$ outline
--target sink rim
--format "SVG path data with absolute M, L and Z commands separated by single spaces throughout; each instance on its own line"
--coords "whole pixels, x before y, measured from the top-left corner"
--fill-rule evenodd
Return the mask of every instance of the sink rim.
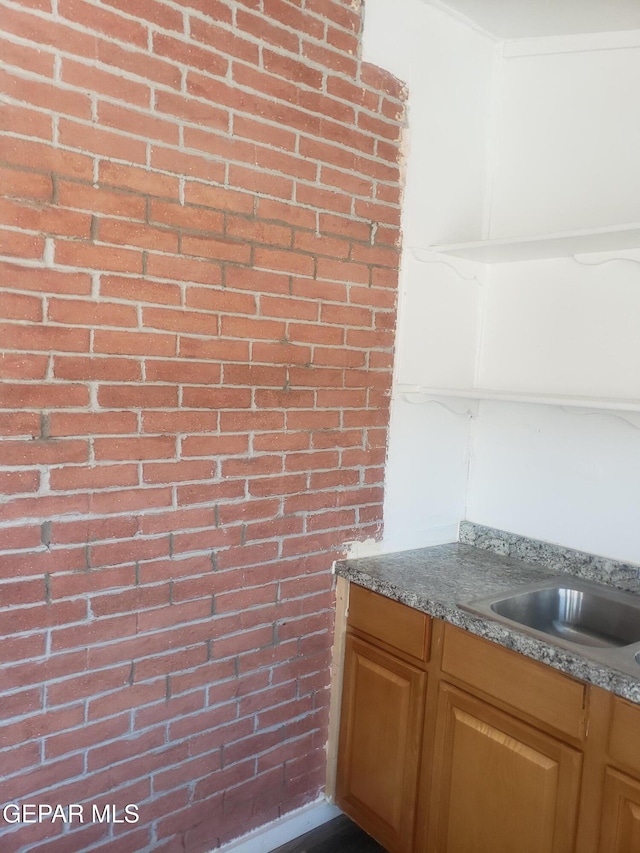
M 630 676 L 640 682 L 640 641 L 620 646 L 601 647 L 584 645 L 534 628 L 491 610 L 491 605 L 500 603 L 528 593 L 540 590 L 564 588 L 593 594 L 611 601 L 618 601 L 637 610 L 640 621 L 640 594 L 623 590 L 595 581 L 561 573 L 532 582 L 517 582 L 512 586 L 485 596 L 457 602 L 457 605 L 461 610 L 543 643 L 549 647 L 567 651 L 578 657 Z

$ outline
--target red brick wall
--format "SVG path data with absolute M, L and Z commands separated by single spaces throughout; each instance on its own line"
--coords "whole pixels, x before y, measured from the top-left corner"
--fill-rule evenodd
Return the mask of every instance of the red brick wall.
M 207 850 L 316 798 L 323 788 L 333 607 L 331 565 L 347 541 L 379 534 L 396 301 L 399 227 L 399 142 L 403 94 L 396 80 L 359 60 L 362 11 L 354 0 L 0 0 L 0 491 L 0 804 L 84 804 L 84 821 L 10 824 L 0 817 L 1 851 Z M 139 805 L 139 822 L 108 825 L 91 822 L 91 804 Z

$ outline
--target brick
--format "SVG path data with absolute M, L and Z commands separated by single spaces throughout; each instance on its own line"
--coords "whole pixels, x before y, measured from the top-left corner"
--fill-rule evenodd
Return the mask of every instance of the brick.
M 145 411 L 143 415 L 143 431 L 151 433 L 200 432 L 209 432 L 216 431 L 218 426 L 218 413 L 192 411 L 162 412 Z
M 52 78 L 54 71 L 54 53 L 16 42 L 10 39 L 0 38 L 0 50 L 5 64 L 43 76 Z M 17 14 L 12 18 L 12 12 L 8 10 L 8 20 L 6 24 L 8 35 L 12 31 L 27 32 L 33 18 L 29 15 L 21 15 L 19 10 L 16 10 Z M 35 27 L 41 26 L 42 19 L 35 18 Z
M 295 408 L 314 408 L 314 396 L 312 391 L 299 390 L 297 391 L 290 388 L 286 388 L 283 390 L 268 390 L 260 389 L 255 392 L 255 399 L 256 405 L 263 409 L 272 408 L 280 408 L 284 409 Z
M 128 44 L 143 47 L 147 47 L 147 29 L 143 25 L 104 9 L 99 8 L 81 0 L 60 0 L 58 7 L 59 14 L 63 17 L 113 37 Z
M 22 497 L 4 505 L 3 512 L 3 518 L 7 521 L 15 518 L 32 517 L 38 518 L 67 513 L 80 513 L 89 511 L 90 498 L 86 495 L 78 495 L 60 496 L 44 495 L 35 497 Z M 50 553 L 37 552 L 32 554 L 25 554 L 18 557 L 14 554 L 11 569 L 14 575 L 32 574 L 35 566 L 39 572 L 43 564 L 48 564 L 51 557 Z M 85 560 L 78 552 L 74 554 L 56 554 L 55 569 L 62 568 L 66 565 L 64 558 L 69 558 L 69 563 L 75 568 L 79 566 L 84 568 Z M 3 561 L 0 554 L 0 565 Z
M 254 250 L 254 262 L 256 267 L 264 269 L 300 275 L 313 276 L 315 267 L 314 259 L 310 256 L 292 251 L 288 252 L 259 247 Z
M 145 200 L 122 191 L 112 191 L 103 187 L 98 189 L 79 182 L 62 179 L 57 180 L 57 191 L 58 203 L 62 206 L 68 208 L 75 208 L 92 212 L 109 214 L 142 221 L 145 216 Z M 108 132 L 100 131 L 100 137 L 106 136 Z
M 252 195 L 221 187 L 216 187 L 195 181 L 187 180 L 185 184 L 185 203 L 223 210 L 228 210 L 238 213 L 252 214 L 254 210 L 254 201 Z
M 393 98 L 399 101 L 404 101 L 406 97 L 406 87 L 404 83 L 396 78 L 390 73 L 371 64 L 363 61 L 360 72 L 360 78 L 364 83 L 372 88 L 381 90 Z
M 117 381 L 138 381 L 142 378 L 139 363 L 127 359 L 85 358 L 71 358 L 57 355 L 54 361 L 54 367 L 53 374 L 56 379 L 89 380 L 109 379 Z
M 149 220 L 165 225 L 174 226 L 182 230 L 194 231 L 223 234 L 225 218 L 221 212 L 203 209 L 198 207 L 152 199 L 149 206 Z M 188 162 L 193 163 L 193 155 L 188 155 Z M 172 150 L 171 157 L 176 156 L 176 152 Z
M 235 337 L 249 339 L 279 340 L 283 338 L 285 334 L 285 323 L 280 321 L 258 319 L 250 317 L 222 316 L 221 321 L 221 334 L 226 337 Z M 255 347 L 254 350 L 254 360 L 260 360 L 255 358 Z
M 360 31 L 361 25 L 361 16 L 358 12 L 359 6 L 357 9 L 353 6 L 340 3 L 336 3 L 331 0 L 306 0 L 305 7 L 307 10 L 323 18 L 327 18 L 348 31 L 356 33 Z
M 248 263 L 251 255 L 251 248 L 246 244 L 229 240 L 224 240 L 185 235 L 182 240 L 181 246 L 183 254 L 203 257 L 219 261 L 229 261 L 239 263 Z
M 309 347 L 291 343 L 281 344 L 267 342 L 253 344 L 253 361 L 269 364 L 281 364 L 292 365 L 309 364 L 311 361 L 311 355 Z
M 318 255 L 326 255 L 336 259 L 345 259 L 349 256 L 351 249 L 351 244 L 346 240 L 319 235 L 305 231 L 297 230 L 294 235 L 294 248 Z
M 342 191 L 351 195 L 358 195 L 371 198 L 373 194 L 373 182 L 349 172 L 340 171 L 330 168 L 322 167 L 320 177 L 321 183 L 340 189 Z
M 255 162 L 255 146 L 249 143 L 225 133 L 221 133 L 207 129 L 203 126 L 198 128 L 185 125 L 183 133 L 185 148 L 195 148 L 199 151 L 224 161 L 233 160 L 249 163 Z
M 3 319 L 41 321 L 42 317 L 42 300 L 38 297 L 14 293 L 4 293 L 0 305 L 0 315 Z
M 217 317 L 204 313 L 188 312 L 166 308 L 145 308 L 142 313 L 143 325 L 148 328 L 176 332 L 186 332 L 191 334 L 210 335 L 217 335 Z
M 179 184 L 177 178 L 165 175 L 149 170 L 103 160 L 99 165 L 99 183 L 108 186 L 140 192 L 145 195 L 172 198 L 177 198 L 179 193 Z
M 24 412 L 0 412 L 0 435 L 7 436 L 21 436 L 31 438 L 40 435 L 41 429 L 41 420 L 38 413 Z
M 128 384 L 126 385 L 103 385 L 99 387 L 98 396 L 98 404 L 104 408 L 156 408 L 177 407 L 178 397 L 177 387 L 148 386 Z
M 270 245 L 287 247 L 291 245 L 292 233 L 289 227 L 264 222 L 246 218 L 227 216 L 226 231 L 228 237 L 244 239 L 250 242 L 256 242 Z
M 150 104 L 151 89 L 148 85 L 95 67 L 88 63 L 79 61 L 69 58 L 65 58 L 62 63 L 61 78 L 64 82 L 75 87 L 106 95 L 111 98 L 144 107 Z
M 340 348 L 340 349 L 328 347 L 316 347 L 314 351 L 313 360 L 313 364 L 324 366 L 341 366 L 347 368 L 355 368 L 364 367 L 366 360 L 366 353 L 357 351 Z
M 100 219 L 98 226 L 98 239 L 104 243 L 133 246 L 165 252 L 174 253 L 178 252 L 178 235 L 169 231 L 140 224 L 136 224 L 118 219 Z
M 268 144 L 282 150 L 294 152 L 297 146 L 297 138 L 295 133 L 287 129 L 244 115 L 234 115 L 233 124 L 233 132 L 235 136 L 247 139 L 255 142 Z
M 350 196 L 341 193 L 319 188 L 320 187 L 298 184 L 296 191 L 296 198 L 300 203 L 331 211 L 338 213 L 349 214 L 352 206 L 352 200 Z
M 181 458 L 233 454 L 246 454 L 248 450 L 248 436 L 243 436 L 190 435 L 184 438 L 181 443 Z
M 93 352 L 116 355 L 169 356 L 176 354 L 177 342 L 174 334 L 155 332 L 151 330 L 139 332 L 135 331 L 112 331 L 96 329 L 94 333 L 93 340 Z
M 174 462 L 144 463 L 143 468 L 143 482 L 148 483 L 172 483 L 193 480 L 211 479 L 215 477 L 215 463 L 204 460 L 183 460 Z
M 182 395 L 183 405 L 186 408 L 225 409 L 232 408 L 236 409 L 247 408 L 251 407 L 251 392 L 247 389 L 212 388 L 206 387 L 189 387 L 183 389 Z
M 107 101 L 98 101 L 98 121 L 101 125 L 105 125 L 130 134 L 148 139 L 161 141 L 178 146 L 179 140 L 178 128 L 175 123 L 160 118 L 145 111 L 127 108 Z
M 184 40 L 156 32 L 153 35 L 153 51 L 155 55 L 166 57 L 178 63 L 186 65 L 191 68 L 198 68 L 209 74 L 224 77 L 228 68 L 228 60 L 212 50 L 204 49 Z
M 222 270 L 219 263 L 212 261 L 197 260 L 185 257 L 175 257 L 151 253 L 147 257 L 147 275 L 152 278 L 167 279 L 173 281 L 187 281 L 205 284 L 220 284 L 222 280 Z
M 109 40 L 100 40 L 97 45 L 97 57 L 100 62 L 110 67 L 118 67 L 129 75 L 137 77 L 145 81 L 151 81 L 177 90 L 181 88 L 182 74 L 178 65 L 172 62 L 161 59 L 146 52 L 146 44 L 145 51 L 128 49 Z M 132 7 L 128 6 L 128 11 Z
M 84 300 L 64 299 L 51 298 L 48 303 L 48 318 L 51 322 L 76 325 L 99 326 L 116 326 L 133 327 L 137 326 L 137 310 L 132 306 L 106 302 L 96 302 Z
M 156 436 L 154 437 L 129 437 L 96 439 L 93 443 L 94 454 L 96 461 L 118 461 L 152 459 L 171 458 L 176 454 L 175 438 L 166 436 Z
M 154 143 L 151 147 L 150 167 L 155 170 L 174 173 L 180 178 L 187 174 L 206 182 L 222 184 L 225 179 L 225 165 L 221 160 L 208 156 L 206 152 L 198 153 L 192 151 L 187 154 L 181 152 L 170 146 L 163 146 Z
M 13 202 L 5 200 L 0 200 L 0 218 L 12 223 L 26 231 L 37 231 L 43 234 L 70 236 L 76 238 L 89 238 L 91 219 L 87 214 L 69 211 L 58 207 L 48 207 L 36 208 L 29 203 Z
M 164 305 L 180 305 L 182 297 L 181 289 L 178 285 L 165 282 L 150 281 L 132 277 L 123 277 L 103 275 L 100 281 L 100 296 L 106 298 L 126 299 L 137 302 L 152 303 Z
M 73 116 L 87 120 L 91 119 L 91 102 L 87 94 L 65 89 L 48 82 L 30 79 L 0 70 L 0 92 L 12 99 L 25 102 L 37 107 L 52 110 L 60 114 Z
M 359 39 L 353 34 L 334 27 L 329 26 L 327 29 L 326 41 L 330 46 L 351 56 L 358 54 Z
M 4 614 L 3 619 L 3 629 L 8 634 L 45 629 L 66 622 L 83 621 L 87 616 L 87 603 L 82 601 L 68 601 L 51 604 L 42 604 L 13 610 Z
M 355 58 L 345 55 L 338 51 L 330 50 L 315 44 L 312 42 L 304 41 L 302 45 L 302 55 L 314 63 L 320 64 L 334 72 L 340 73 L 350 78 L 355 78 L 358 65 Z
M 285 78 L 285 79 L 300 83 L 318 90 L 322 87 L 324 74 L 318 69 L 314 68 L 307 64 L 299 61 L 265 49 L 263 52 L 263 58 L 264 68 L 269 72 Z
M 128 486 L 137 485 L 139 478 L 137 465 L 131 464 L 127 465 L 117 465 L 85 467 L 81 466 L 55 469 L 50 472 L 50 486 L 53 491 L 90 489 L 95 490 L 112 488 L 118 486 Z
M 278 432 L 274 433 L 266 433 L 252 437 L 254 447 L 257 452 L 266 451 L 274 451 L 303 450 L 309 448 L 309 439 L 307 435 L 301 432 L 295 433 L 286 433 Z
M 44 249 L 44 242 L 42 237 L 38 235 L 24 234 L 19 232 L 6 229 L 0 229 L 0 254 L 12 257 L 22 258 L 34 260 L 42 258 Z
M 192 16 L 189 20 L 189 32 L 192 39 L 207 45 L 219 52 L 227 54 L 243 61 L 258 65 L 260 58 L 260 53 L 258 45 L 248 39 L 243 38 L 231 29 L 219 26 Z M 226 21 L 213 13 L 213 9 L 208 8 L 207 14 L 221 23 L 233 24 L 229 14 L 231 10 L 224 8 L 230 20 Z
M 142 273 L 142 256 L 141 252 L 78 242 L 57 240 L 55 247 L 55 263 L 62 266 L 81 267 L 98 270 L 106 270 L 114 272 Z
M 298 53 L 300 41 L 299 36 L 280 27 L 270 24 L 261 17 L 238 9 L 236 16 L 236 25 L 241 31 L 246 32 L 259 39 L 282 48 L 292 53 Z
M 53 138 L 53 130 L 52 117 L 38 110 L 27 109 L 23 106 L 5 103 L 0 105 L 0 126 L 10 127 L 14 133 L 37 138 L 50 142 Z
M 28 172 L 15 168 L 2 168 L 0 170 L 0 178 L 2 182 L 3 195 L 9 197 L 31 199 L 41 201 L 50 201 L 52 197 L 53 187 L 51 176 Z
M 198 287 L 187 287 L 185 302 L 187 307 L 210 311 L 220 311 L 226 313 L 239 313 L 251 315 L 256 313 L 256 302 L 254 297 L 244 294 L 240 294 L 224 289 L 218 289 Z
M 345 335 L 345 330 L 339 327 L 332 327 L 314 323 L 290 323 L 288 331 L 289 339 L 293 342 L 315 343 L 339 346 L 343 346 Z
M 2 404 L 7 408 L 27 409 L 80 407 L 88 405 L 89 399 L 89 392 L 86 386 L 61 382 L 56 384 L 4 385 L 2 391 Z
M 53 521 L 51 527 L 51 543 L 57 544 L 84 543 L 88 541 L 98 541 L 106 539 L 120 539 L 136 535 L 140 530 L 139 520 L 131 517 L 115 517 L 83 520 L 79 521 Z M 90 591 L 115 586 L 128 585 L 136 581 L 133 567 L 128 567 L 119 572 L 88 573 L 83 578 L 81 584 L 76 576 L 57 575 L 51 579 L 51 597 L 64 597 L 75 592 L 80 588 Z
M 92 180 L 94 163 L 93 157 L 59 148 L 55 148 L 37 141 L 8 137 L 3 140 L 2 156 L 5 162 L 32 168 L 34 162 L 38 164 L 40 172 L 53 171 L 59 174 L 82 180 Z
M 130 4 L 125 0 L 106 0 L 106 5 L 116 8 L 128 14 L 132 14 L 141 19 L 163 29 L 171 29 L 179 31 L 183 30 L 183 15 L 178 11 L 166 6 L 167 5 L 156 0 L 140 0 L 136 4 L 135 9 L 132 9 Z
M 258 215 L 263 219 L 279 221 L 293 225 L 300 228 L 316 230 L 316 214 L 310 209 L 302 208 L 298 205 L 269 199 L 260 199 L 258 202 Z
M 154 382 L 175 382 L 191 384 L 207 383 L 212 384 L 219 384 L 222 372 L 221 365 L 200 361 L 181 361 L 147 360 L 145 364 L 145 376 L 147 381 Z
M 40 483 L 40 472 L 36 470 L 28 471 L 0 472 L 0 494 L 7 494 L 32 493 L 37 491 Z
M 228 132 L 230 124 L 230 116 L 228 111 L 194 98 L 187 98 L 176 93 L 159 90 L 156 94 L 154 107 L 156 112 L 161 113 L 183 119 L 197 125 L 205 124 L 209 127 Z

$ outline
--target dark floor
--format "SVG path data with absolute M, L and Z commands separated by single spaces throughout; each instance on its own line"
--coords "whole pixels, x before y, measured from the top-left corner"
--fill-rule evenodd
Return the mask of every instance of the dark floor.
M 385 849 L 358 827 L 345 815 L 341 815 L 336 818 L 299 837 L 276 849 L 271 853 L 385 853 Z

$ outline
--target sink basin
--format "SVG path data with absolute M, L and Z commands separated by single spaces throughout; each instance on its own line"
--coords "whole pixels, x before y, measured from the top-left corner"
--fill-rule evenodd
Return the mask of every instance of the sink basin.
M 460 604 L 461 608 L 477 615 L 508 625 L 520 631 L 582 654 L 608 666 L 626 671 L 640 678 L 640 647 L 636 644 L 640 644 L 640 596 L 624 592 L 596 583 L 566 575 L 518 587 L 513 590 Z
M 612 598 L 607 592 L 579 589 L 565 584 L 519 593 L 491 603 L 489 608 L 496 614 L 554 637 L 561 638 L 580 645 L 600 647 L 621 647 L 640 641 L 640 606 L 622 601 L 618 597 Z

